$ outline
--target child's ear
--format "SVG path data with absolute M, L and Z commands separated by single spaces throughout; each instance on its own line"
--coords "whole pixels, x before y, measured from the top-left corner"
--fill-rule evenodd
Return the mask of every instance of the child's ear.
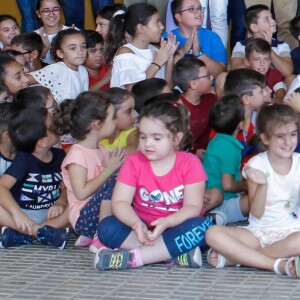
M 91 122 L 91 126 L 93 130 L 94 129 L 98 130 L 102 128 L 103 126 L 103 122 L 102 122 L 99 120 L 95 120 Z
M 244 64 L 248 67 L 250 67 L 250 64 L 248 59 L 246 57 L 244 60 Z
M 175 18 L 179 24 L 180 23 L 182 22 L 182 17 L 181 13 L 177 13 L 175 14 Z
M 64 55 L 63 56 L 63 52 L 59 49 L 57 50 L 56 51 L 57 58 L 58 56 L 61 60 L 62 59 Z
M 47 147 L 46 138 L 47 137 L 44 137 L 40 139 L 37 141 L 36 147 L 40 147 L 43 148 Z
M 178 132 L 178 133 L 174 135 L 174 142 L 176 146 L 178 146 L 183 137 L 183 132 Z
M 251 25 L 250 23 L 250 28 L 252 32 L 252 34 L 256 33 L 258 31 L 257 26 L 257 24 L 253 23 Z
M 33 60 L 38 58 L 39 56 L 39 52 L 37 50 L 33 50 L 30 54 L 30 61 L 34 61 Z
M 269 140 L 265 134 L 260 134 L 259 136 L 261 140 L 264 145 L 268 145 L 269 144 Z
M 146 26 L 140 23 L 138 25 L 137 23 L 136 31 L 140 33 L 144 33 L 145 31 L 144 26 Z
M 8 130 L 6 130 L 2 132 L 1 136 L 1 140 L 3 140 L 11 142 L 10 135 L 9 137 Z
M 245 106 L 249 106 L 249 102 L 248 97 L 250 96 L 246 95 L 243 95 L 241 98 L 242 102 Z

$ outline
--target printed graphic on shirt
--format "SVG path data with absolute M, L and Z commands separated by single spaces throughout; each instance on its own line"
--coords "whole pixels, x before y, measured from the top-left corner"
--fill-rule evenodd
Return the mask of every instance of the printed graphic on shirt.
M 62 180 L 62 176 L 60 172 L 59 173 L 45 174 L 29 173 L 27 177 L 22 185 L 22 190 L 19 201 L 22 208 L 35 210 L 42 209 L 47 209 L 59 198 L 60 194 L 60 184 Z
M 145 188 L 140 188 L 139 193 L 140 197 L 143 202 L 141 204 L 142 206 L 146 206 L 152 208 L 168 211 L 177 211 L 181 208 L 183 199 L 184 191 L 184 185 L 179 185 L 179 186 L 174 188 L 174 189 L 167 191 L 154 190 L 150 192 Z

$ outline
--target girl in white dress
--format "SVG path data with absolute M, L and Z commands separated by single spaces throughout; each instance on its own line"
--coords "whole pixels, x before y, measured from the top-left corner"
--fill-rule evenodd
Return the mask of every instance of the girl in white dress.
M 298 136 L 299 122 L 297 114 L 288 106 L 284 104 L 266 104 L 259 112 L 256 123 L 256 132 L 262 143 L 268 150 L 253 157 L 243 169 L 243 175 L 247 178 L 250 210 L 249 219 L 249 225 L 245 227 L 234 227 L 214 226 L 206 232 L 206 242 L 211 248 L 208 253 L 208 263 L 214 267 L 219 268 L 226 266 L 240 264 L 261 269 L 272 270 L 277 274 L 286 274 L 291 277 L 300 277 L 300 264 L 299 260 L 300 250 L 299 246 L 300 240 L 299 203 L 300 179 L 300 154 L 294 152 L 298 142 Z

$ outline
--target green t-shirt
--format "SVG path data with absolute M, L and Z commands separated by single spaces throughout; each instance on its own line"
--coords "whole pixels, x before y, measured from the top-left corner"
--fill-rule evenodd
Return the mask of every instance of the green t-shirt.
M 225 192 L 222 188 L 221 178 L 222 174 L 232 174 L 235 180 L 239 182 L 240 178 L 241 151 L 244 147 L 235 137 L 225 134 L 217 133 L 216 135 L 209 143 L 204 156 L 203 163 L 206 172 L 208 176 L 208 179 L 206 183 L 206 189 L 214 188 L 218 188 L 222 191 L 224 196 L 224 200 L 226 200 L 237 197 L 237 193 L 229 192 Z

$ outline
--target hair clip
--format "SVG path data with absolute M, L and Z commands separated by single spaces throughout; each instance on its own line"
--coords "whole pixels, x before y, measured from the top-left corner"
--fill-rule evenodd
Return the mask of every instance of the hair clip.
M 119 15 L 121 15 L 125 14 L 125 11 L 123 10 L 119 10 L 117 11 L 113 14 L 113 18 Z
M 178 104 L 176 103 L 172 103 L 172 106 L 178 108 Z

